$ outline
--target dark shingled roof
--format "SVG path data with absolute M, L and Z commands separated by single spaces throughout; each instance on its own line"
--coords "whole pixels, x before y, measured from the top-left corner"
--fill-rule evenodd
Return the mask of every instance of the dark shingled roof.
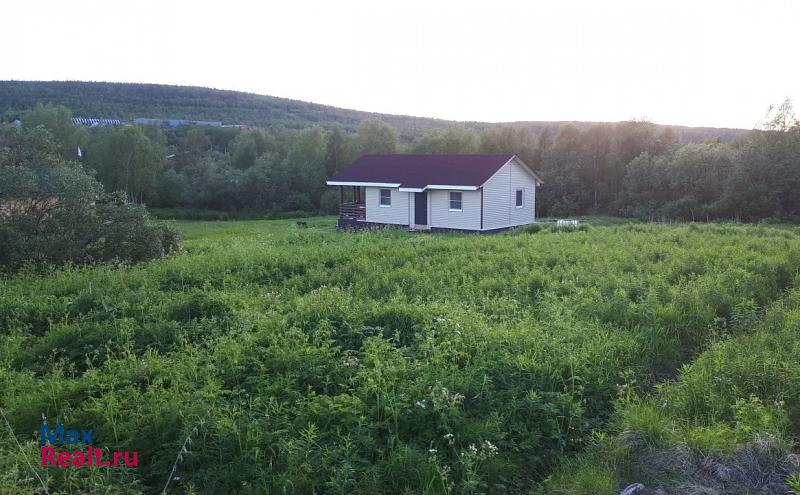
M 334 182 L 366 182 L 399 184 L 405 188 L 424 188 L 430 185 L 481 186 L 496 172 L 515 155 L 511 154 L 430 155 L 424 154 L 372 154 L 362 156 L 349 167 L 337 173 L 328 180 Z

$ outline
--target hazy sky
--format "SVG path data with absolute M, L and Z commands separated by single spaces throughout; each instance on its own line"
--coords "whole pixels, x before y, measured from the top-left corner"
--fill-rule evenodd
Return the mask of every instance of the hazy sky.
M 796 1 L 526 1 L 300 1 L 83 1 L 2 0 L 4 46 L 0 54 L 0 79 L 87 80 L 166 83 L 241 90 L 369 111 L 479 121 L 550 120 L 614 121 L 644 116 L 658 123 L 752 128 L 763 116 L 768 106 L 790 97 L 800 104 L 800 2 Z

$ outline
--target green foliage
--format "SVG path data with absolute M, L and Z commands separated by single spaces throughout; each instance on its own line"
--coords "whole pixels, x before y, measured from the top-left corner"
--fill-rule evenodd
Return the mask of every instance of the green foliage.
M 239 169 L 246 169 L 254 166 L 257 158 L 262 155 L 270 151 L 275 145 L 270 136 L 260 131 L 247 131 L 237 135 L 233 141 L 232 146 L 232 156 L 231 158 L 233 166 Z
M 125 261 L 136 262 L 152 259 L 177 250 L 179 237 L 176 231 L 167 225 L 152 221 L 143 206 L 129 203 L 123 193 L 106 195 L 100 183 L 80 165 L 74 162 L 64 162 L 48 153 L 44 163 L 31 163 L 25 160 L 14 163 L 0 163 L 0 262 L 0 270 L 16 270 L 27 265 L 43 268 L 49 265 L 82 264 L 105 261 Z M 31 135 L 45 146 L 54 139 L 41 125 L 30 129 L 11 129 L 13 137 L 28 141 Z M 0 129 L 2 135 L 10 129 L 5 126 Z M 37 152 L 39 159 L 44 156 Z
M 397 132 L 394 128 L 380 120 L 374 119 L 369 119 L 364 121 L 359 125 L 358 132 L 358 136 L 355 145 L 359 155 L 381 153 L 393 153 L 397 151 L 398 141 L 398 137 Z
M 796 401 L 796 345 L 776 347 L 766 327 L 792 336 L 800 319 L 777 304 L 764 316 L 761 310 L 795 284 L 800 262 L 800 238 L 791 230 L 761 226 L 662 226 L 626 224 L 569 233 L 553 228 L 535 234 L 414 236 L 395 231 L 345 234 L 334 231 L 331 218 L 315 218 L 302 230 L 289 221 L 183 223 L 185 253 L 129 269 L 107 265 L 86 269 L 67 268 L 44 275 L 26 273 L 5 279 L 0 298 L 0 402 L 23 445 L 45 415 L 50 421 L 94 429 L 98 445 L 139 452 L 142 466 L 125 472 L 108 471 L 107 478 L 84 477 L 78 470 L 60 470 L 47 480 L 51 491 L 136 490 L 155 494 L 162 489 L 187 435 L 192 439 L 177 468 L 168 493 L 267 493 L 527 493 L 561 463 L 576 470 L 565 493 L 612 493 L 638 445 L 667 450 L 683 443 L 708 452 L 731 452 L 731 434 L 737 445 L 759 435 L 786 433 L 797 422 Z M 11 474 L 2 481 L 18 493 L 36 490 L 34 477 L 23 469 L 6 435 L 0 445 Z M 566 459 L 590 446 L 603 446 L 603 462 L 584 465 Z M 700 355 L 675 384 L 660 386 L 655 399 L 642 398 L 665 376 Z M 611 422 L 628 436 L 620 444 L 597 433 Z M 755 349 L 753 359 L 734 351 L 733 342 Z M 784 366 L 785 376 L 775 373 L 772 362 Z
M 264 128 L 183 128 L 164 130 L 153 127 L 124 126 L 112 129 L 86 129 L 73 125 L 67 107 L 37 104 L 21 114 L 24 130 L 10 125 L 0 133 L 0 164 L 39 166 L 74 157 L 80 145 L 86 163 L 108 190 L 124 190 L 132 200 L 152 206 L 234 211 L 334 213 L 337 192 L 325 186 L 325 179 L 365 153 L 516 153 L 544 179 L 544 185 L 537 194 L 537 216 L 618 215 L 652 221 L 762 220 L 783 221 L 800 218 L 798 159 L 800 155 L 800 127 L 796 125 L 787 101 L 763 130 L 737 134 L 739 139 L 733 143 L 725 130 L 697 130 L 660 126 L 642 120 L 616 123 L 578 123 L 454 124 L 439 120 L 409 127 L 402 117 L 359 114 L 341 125 L 319 117 L 302 125 L 268 125 Z M 174 92 L 176 99 L 188 98 L 198 88 L 170 88 L 144 85 L 120 86 L 128 91 L 147 93 Z M 13 93 L 28 83 L 0 82 L 0 103 L 5 88 Z M 259 98 L 233 92 L 230 100 Z M 100 92 L 107 86 L 75 83 Z
M 160 135 L 149 136 L 142 127 L 131 126 L 101 131 L 93 136 L 93 140 L 87 151 L 87 163 L 96 171 L 100 180 L 107 189 L 124 191 L 131 198 L 139 202 L 157 200 L 156 189 L 160 174 L 163 172 L 166 153 Z
M 85 264 L 114 261 L 127 262 L 138 262 L 152 259 L 177 251 L 180 237 L 176 231 L 168 225 L 151 220 L 144 207 L 127 202 L 124 196 L 102 196 L 95 202 L 95 196 L 87 196 L 97 184 L 80 170 L 62 167 L 59 173 L 50 176 L 65 175 L 71 179 L 66 188 L 56 189 L 53 196 L 29 200 L 8 199 L 15 205 L 23 204 L 0 220 L 0 268 L 13 271 L 26 266 L 43 268 L 50 265 Z
M 731 472 L 742 473 L 742 489 L 754 490 L 765 484 L 781 481 L 786 469 L 800 471 L 800 466 L 788 454 L 800 429 L 800 390 L 797 379 L 800 374 L 800 333 L 800 293 L 795 289 L 771 305 L 764 318 L 750 326 L 748 332 L 714 343 L 693 362 L 684 366 L 678 379 L 659 386 L 656 394 L 642 402 L 620 403 L 614 422 L 615 436 L 605 437 L 578 460 L 565 465 L 551 481 L 548 487 L 556 494 L 575 486 L 571 478 L 573 473 L 600 468 L 611 474 L 618 486 L 640 480 L 678 491 L 688 483 L 712 489 L 720 480 L 698 478 L 698 467 L 702 465 L 707 473 L 714 463 Z M 773 456 L 763 469 L 752 457 Z
M 24 117 L 24 126 L 30 128 L 43 127 L 51 133 L 62 157 L 68 160 L 76 157 L 78 147 L 85 147 L 88 139 L 88 134 L 86 130 L 73 124 L 72 120 L 72 112 L 66 107 L 57 105 L 37 103 Z
M 800 474 L 792 474 L 787 477 L 786 482 L 791 492 L 795 494 L 800 493 Z
M 12 125 L 0 125 L 0 167 L 47 167 L 62 163 L 63 159 L 60 153 L 58 144 L 51 132 L 41 125 L 30 128 L 25 128 Z
M 414 143 L 413 150 L 415 153 L 438 154 L 476 153 L 479 148 L 478 135 L 471 130 L 454 127 L 443 131 L 434 132 L 424 136 Z

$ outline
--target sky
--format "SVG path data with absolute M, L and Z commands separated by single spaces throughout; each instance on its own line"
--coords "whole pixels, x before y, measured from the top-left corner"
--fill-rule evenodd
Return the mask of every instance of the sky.
M 177 1 L 2 0 L 4 46 L 0 54 L 0 80 L 81 80 L 177 84 L 246 91 L 368 111 L 461 120 L 497 122 L 529 120 L 616 121 L 642 117 L 661 124 L 752 128 L 763 119 L 767 109 L 788 97 L 800 102 L 800 0 L 664 1 L 468 1 L 349 1 Z

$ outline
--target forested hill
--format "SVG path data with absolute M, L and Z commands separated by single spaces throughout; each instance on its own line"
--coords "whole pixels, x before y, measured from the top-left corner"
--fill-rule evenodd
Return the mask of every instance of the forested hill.
M 296 129 L 319 125 L 326 127 L 337 124 L 353 131 L 362 120 L 377 117 L 396 128 L 405 141 L 413 140 L 433 131 L 455 126 L 482 131 L 501 124 L 474 122 L 458 122 L 439 119 L 373 113 L 339 108 L 313 103 L 257 94 L 197 87 L 144 84 L 67 81 L 63 82 L 13 81 L 0 81 L 0 113 L 31 109 L 37 102 L 61 104 L 71 109 L 76 116 L 99 118 L 114 118 L 128 120 L 138 117 L 204 120 L 217 120 L 229 124 L 241 124 L 262 127 L 282 126 Z M 747 131 L 739 129 L 676 126 L 681 141 L 687 143 L 718 137 L 728 142 Z M 556 131 L 564 122 L 531 121 L 512 124 L 529 129 L 538 134 L 546 127 Z M 578 126 L 591 124 L 572 122 Z

